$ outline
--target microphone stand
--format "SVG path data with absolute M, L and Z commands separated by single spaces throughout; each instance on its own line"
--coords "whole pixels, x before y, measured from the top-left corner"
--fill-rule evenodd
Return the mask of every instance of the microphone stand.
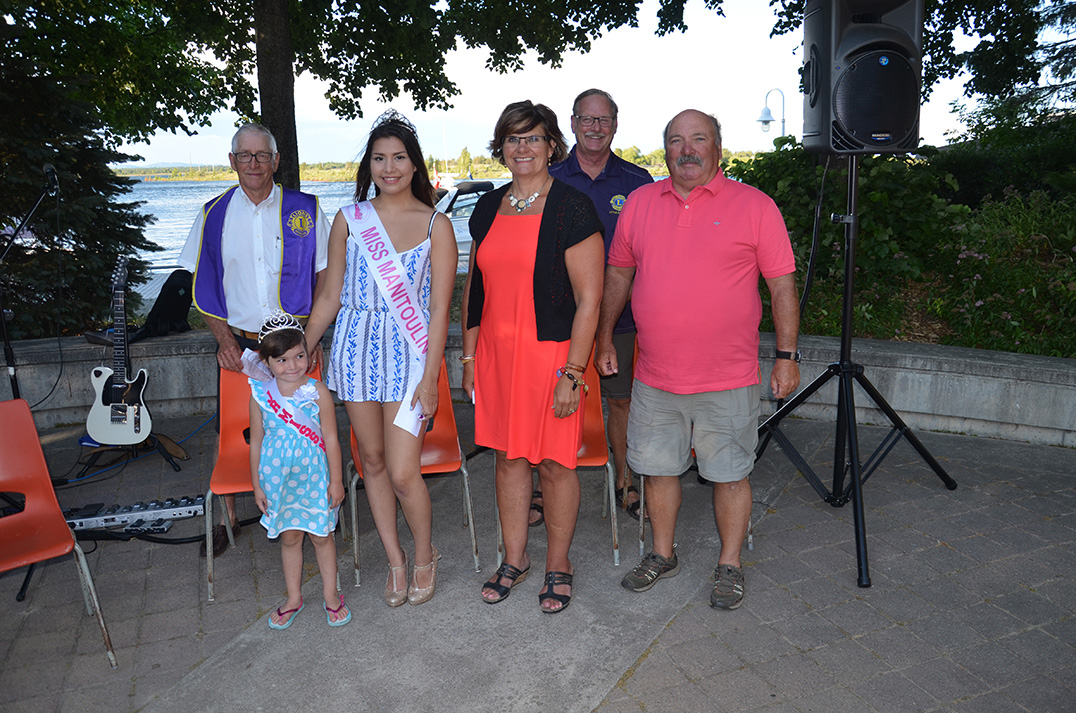
M 844 276 L 840 357 L 794 397 L 786 402 L 758 428 L 759 443 L 756 449 L 756 461 L 762 456 L 771 437 L 776 441 L 785 455 L 792 461 L 823 500 L 836 508 L 852 502 L 858 570 L 857 585 L 863 589 L 871 586 L 868 562 L 862 487 L 884 458 L 903 436 L 950 491 L 958 486 L 863 373 L 863 366 L 852 361 L 851 350 L 855 260 L 855 251 L 858 229 L 857 203 L 858 155 L 850 155 L 849 159 L 846 215 L 834 215 L 832 220 L 845 226 Z M 827 489 L 819 477 L 780 429 L 780 422 L 833 377 L 839 379 L 832 489 Z M 857 382 L 891 423 L 892 429 L 865 462 L 860 460 L 853 384 Z
M 0 285 L 0 329 L 3 339 L 5 360 L 11 384 L 12 399 L 21 398 L 17 379 L 15 359 L 11 342 L 7 327 L 7 311 L 4 307 L 2 285 Z M 59 187 L 48 179 L 39 196 L 27 215 L 4 242 L 0 251 L 0 266 L 2 264 L 18 236 L 23 230 L 46 196 L 51 194 Z
M 12 345 L 7 327 L 7 312 L 3 302 L 3 287 L 0 283 L 0 330 L 2 334 L 5 358 L 11 385 L 12 400 L 21 398 L 16 371 L 16 364 Z M 48 175 L 45 185 L 37 199 L 27 215 L 10 235 L 5 237 L 0 252 L 0 266 L 17 238 L 46 197 L 58 189 L 58 184 L 54 183 L 52 177 Z M 29 566 L 23 582 L 16 596 L 16 601 L 20 602 L 24 600 L 36 563 L 29 564 Z M 2 498 L 11 506 L 21 508 L 22 506 L 5 493 Z

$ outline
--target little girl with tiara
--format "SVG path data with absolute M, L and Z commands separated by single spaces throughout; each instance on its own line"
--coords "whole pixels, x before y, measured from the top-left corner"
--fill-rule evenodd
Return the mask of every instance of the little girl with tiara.
M 337 590 L 337 558 L 334 535 L 338 510 L 344 496 L 341 456 L 333 398 L 324 384 L 307 375 L 308 358 L 303 329 L 294 316 L 278 311 L 267 318 L 260 329 L 258 355 L 248 350 L 244 355 L 245 373 L 251 375 L 250 428 L 251 471 L 256 504 L 263 514 L 260 521 L 271 538 L 280 538 L 288 600 L 268 617 L 270 629 L 287 629 L 305 606 L 300 589 L 302 572 L 304 532 L 311 538 L 323 583 L 324 608 L 329 626 L 342 626 L 351 620 L 351 614 Z

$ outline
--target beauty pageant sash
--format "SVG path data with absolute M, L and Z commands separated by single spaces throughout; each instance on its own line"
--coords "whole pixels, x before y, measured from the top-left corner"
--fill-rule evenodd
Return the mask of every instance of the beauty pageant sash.
M 306 439 L 324 451 L 326 447 L 320 426 L 309 416 L 296 405 L 296 401 L 303 403 L 317 400 L 316 386 L 309 382 L 300 387 L 292 397 L 284 397 L 279 390 L 276 379 L 262 381 L 265 389 L 264 400 L 259 397 L 259 390 L 252 385 L 252 394 L 262 407 L 273 412 L 282 422 L 295 430 L 302 438 Z M 252 382 L 258 377 L 251 377 Z M 313 389 L 313 396 L 308 392 Z
M 415 364 L 419 376 L 423 372 L 428 344 L 428 327 L 423 316 L 415 287 L 408 279 L 401 260 L 372 204 L 367 200 L 342 209 L 350 229 L 351 237 L 360 245 L 360 253 L 376 283 L 390 315 L 407 339 L 415 356 Z M 410 405 L 421 377 L 412 379 L 393 424 L 417 436 L 425 423 L 419 419 L 422 409 L 417 403 L 414 409 Z

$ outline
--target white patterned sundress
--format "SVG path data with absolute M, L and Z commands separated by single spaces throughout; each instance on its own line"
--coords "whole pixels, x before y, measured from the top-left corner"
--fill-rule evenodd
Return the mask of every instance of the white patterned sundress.
M 363 246 L 350 234 L 347 240 L 346 263 L 340 310 L 336 320 L 327 373 L 327 384 L 342 400 L 356 402 L 366 401 L 385 402 L 402 401 L 412 379 L 421 379 L 422 373 L 407 337 L 394 321 L 361 252 Z M 419 304 L 427 326 L 430 320 L 431 240 L 434 212 L 425 241 L 413 248 L 399 254 L 405 275 L 417 294 Z
M 336 525 L 337 510 L 329 508 L 328 486 L 330 480 L 326 454 L 321 448 L 299 434 L 294 427 L 282 422 L 274 412 L 266 407 L 267 399 L 266 388 L 269 383 L 250 378 L 252 394 L 261 408 L 264 435 L 259 459 L 258 480 L 268 500 L 268 508 L 259 521 L 267 530 L 268 537 L 276 539 L 285 530 L 299 530 L 320 536 L 331 535 Z M 304 402 L 291 398 L 286 398 L 291 408 L 301 410 L 320 426 L 319 406 L 316 400 Z M 308 384 L 316 383 L 314 379 L 309 379 Z

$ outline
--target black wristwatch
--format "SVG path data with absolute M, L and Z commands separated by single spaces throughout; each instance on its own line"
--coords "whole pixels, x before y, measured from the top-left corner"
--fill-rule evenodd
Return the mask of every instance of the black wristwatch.
M 791 360 L 797 363 L 799 363 L 801 359 L 801 352 L 797 349 L 795 352 L 775 350 L 775 359 L 784 359 Z

